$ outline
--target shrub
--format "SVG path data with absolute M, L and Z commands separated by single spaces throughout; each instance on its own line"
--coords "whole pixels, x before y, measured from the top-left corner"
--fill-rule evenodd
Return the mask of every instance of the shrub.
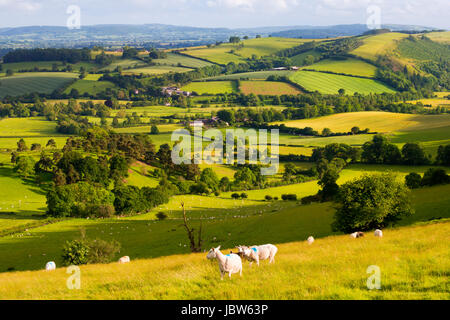
M 275 201 L 278 201 L 279 199 L 277 196 L 273 198 Z
M 265 200 L 270 201 L 273 199 L 270 195 L 266 195 L 265 198 Z
M 421 177 L 418 173 L 412 172 L 405 177 L 405 184 L 406 184 L 408 188 L 413 189 L 418 188 L 421 186 L 421 182 L 422 178 Z
M 103 218 L 108 218 L 113 217 L 115 213 L 115 209 L 113 205 L 107 204 L 95 204 L 87 207 L 85 211 L 88 217 Z
M 64 265 L 80 265 L 88 263 L 89 245 L 86 240 L 82 239 L 80 240 L 67 241 L 65 247 L 64 245 L 62 257 Z
M 297 200 L 297 195 L 295 194 L 283 194 L 282 196 L 282 200 L 289 201 L 293 201 Z
M 445 170 L 443 169 L 433 168 L 429 168 L 424 174 L 421 184 L 424 185 L 431 186 L 441 184 L 445 184 L 450 183 L 450 176 L 447 175 Z
M 96 239 L 91 241 L 88 241 L 88 245 L 89 249 L 87 257 L 87 263 L 108 263 L 112 261 L 117 253 L 120 252 L 120 247 L 121 247 L 120 243 L 114 240 L 110 241 L 105 241 L 100 239 Z
M 240 197 L 243 199 L 247 199 L 248 197 L 249 196 L 245 193 L 241 193 Z
M 157 219 L 161 221 L 166 219 L 168 217 L 166 213 L 162 212 L 158 212 L 156 215 L 157 218 L 159 218 Z
M 219 191 L 215 191 L 214 194 L 215 196 L 219 196 L 220 194 L 220 192 Z
M 322 201 L 322 196 L 321 198 L 320 194 L 316 194 L 316 195 L 307 196 L 302 198 L 301 200 L 301 204 L 305 205 L 310 204 L 314 202 L 318 202 Z

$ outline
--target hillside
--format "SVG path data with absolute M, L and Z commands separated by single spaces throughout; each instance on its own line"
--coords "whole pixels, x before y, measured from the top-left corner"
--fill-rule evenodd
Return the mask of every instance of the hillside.
M 247 262 L 244 263 L 243 276 L 233 275 L 231 279 L 220 280 L 217 264 L 206 260 L 205 253 L 173 256 L 147 260 L 135 260 L 128 264 L 90 265 L 81 267 L 81 290 L 69 290 L 65 288 L 67 277 L 64 267 L 52 272 L 38 271 L 0 274 L 0 296 L 4 299 L 221 299 L 450 299 L 445 275 L 450 268 L 450 259 L 448 255 L 447 239 L 450 231 L 450 222 L 431 224 L 385 230 L 383 239 L 375 238 L 371 232 L 361 239 L 352 239 L 347 235 L 317 239 L 311 246 L 304 241 L 278 245 L 279 250 L 274 264 L 270 265 L 265 261 L 258 267 L 249 268 Z M 368 276 L 366 269 L 372 265 L 379 266 L 381 273 L 381 290 L 368 290 L 366 284 Z

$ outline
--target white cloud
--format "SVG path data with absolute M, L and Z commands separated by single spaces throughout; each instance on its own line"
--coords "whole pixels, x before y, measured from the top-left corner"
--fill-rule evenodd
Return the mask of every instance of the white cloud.
M 41 8 L 41 4 L 34 1 L 24 0 L 0 0 L 0 7 L 2 7 L 8 9 L 13 9 L 27 11 L 35 11 Z

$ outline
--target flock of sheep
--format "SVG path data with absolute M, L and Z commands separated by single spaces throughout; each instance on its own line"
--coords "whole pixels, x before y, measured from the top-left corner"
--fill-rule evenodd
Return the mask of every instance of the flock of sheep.
M 220 245 L 216 248 L 211 248 L 206 257 L 210 260 L 217 259 L 222 281 L 225 274 L 227 274 L 231 280 L 231 274 L 239 273 L 242 277 L 242 257 L 250 262 L 250 268 L 254 261 L 259 267 L 259 261 L 269 259 L 269 263 L 273 263 L 275 260 L 275 256 L 278 250 L 277 247 L 271 244 L 265 244 L 267 245 L 253 246 L 249 247 L 245 246 L 237 246 L 238 252 L 236 253 L 231 252 L 225 255 L 220 251 Z M 355 232 L 349 235 L 354 238 L 359 238 L 364 236 L 364 232 Z M 374 237 L 382 237 L 383 235 L 382 230 L 376 229 L 374 233 Z M 315 239 L 311 236 L 307 238 L 307 243 L 311 245 Z
M 250 247 L 241 245 L 237 246 L 238 252 L 236 253 L 231 252 L 225 255 L 220 251 L 220 245 L 216 248 L 211 248 L 206 257 L 210 260 L 216 259 L 218 263 L 222 281 L 224 276 L 227 272 L 230 279 L 232 274 L 239 273 L 242 277 L 242 257 L 250 262 L 250 268 L 254 261 L 259 267 L 259 261 L 269 259 L 269 263 L 275 263 L 275 256 L 278 250 L 277 246 L 270 244 L 266 244 L 264 245 Z M 56 263 L 53 261 L 49 261 L 44 268 L 48 271 L 56 269 Z M 131 262 L 129 255 L 119 258 L 118 263 L 122 264 Z M 355 232 L 349 235 L 354 238 L 359 238 L 364 236 L 364 232 Z M 383 236 L 382 230 L 376 229 L 373 236 L 379 237 Z M 311 236 L 307 238 L 307 243 L 311 245 L 315 239 Z

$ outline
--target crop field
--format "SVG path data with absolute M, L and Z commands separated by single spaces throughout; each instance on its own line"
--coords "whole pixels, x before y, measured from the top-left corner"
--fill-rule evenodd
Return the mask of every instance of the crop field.
M 26 73 L 14 75 L 6 78 L 0 78 L 0 98 L 8 96 L 15 96 L 37 92 L 40 93 L 51 93 L 55 90 L 66 85 L 78 77 L 78 75 L 73 73 L 52 72 L 44 73 L 37 72 L 35 73 Z
M 274 75 L 275 76 L 280 76 L 280 77 L 293 75 L 294 71 L 285 70 L 283 71 L 263 71 L 249 72 L 224 75 L 213 77 L 202 79 L 205 80 L 265 80 L 270 76 Z
M 171 66 L 180 66 L 190 68 L 200 68 L 212 65 L 212 63 L 202 60 L 186 56 L 179 54 L 168 52 L 166 58 L 162 59 L 154 59 L 151 61 L 157 64 Z
M 156 65 L 154 66 L 142 67 L 123 71 L 123 74 L 128 75 L 134 74 L 135 75 L 143 74 L 152 75 L 156 75 L 168 73 L 172 73 L 170 72 L 176 73 L 192 71 L 193 69 L 181 67 L 172 66 L 160 65 Z
M 272 37 L 274 38 L 264 38 L 244 40 L 241 42 L 245 45 L 240 49 L 238 44 L 224 43 L 218 46 L 214 46 L 210 48 L 187 49 L 184 53 L 194 57 L 201 58 L 219 64 L 226 64 L 230 62 L 234 62 L 237 63 L 242 62 L 246 59 L 251 58 L 253 54 L 259 57 L 270 55 L 278 51 L 288 48 L 294 47 L 310 40 L 297 39 L 279 38 Z
M 306 119 L 283 122 L 287 127 L 295 127 L 299 128 L 310 127 L 320 132 L 325 128 L 329 128 L 334 132 L 350 132 L 352 127 L 357 126 L 361 129 L 369 128 L 371 132 L 390 132 L 403 130 L 414 131 L 441 127 L 450 125 L 450 115 L 421 115 L 394 113 L 377 111 L 370 111 L 368 112 L 361 112 L 343 113 L 310 119 Z
M 116 88 L 115 84 L 109 81 L 102 81 L 83 79 L 79 79 L 81 80 L 78 80 L 74 83 L 64 90 L 64 93 L 70 94 L 71 90 L 75 89 L 81 94 L 87 93 L 91 95 L 97 95 L 97 94 L 102 92 L 109 88 Z
M 63 66 L 62 62 L 58 61 L 35 61 L 31 62 L 23 62 L 7 63 L 3 63 L 2 66 L 4 71 L 9 70 L 11 70 L 15 72 L 19 72 L 21 70 L 31 70 L 35 68 L 35 67 L 41 69 L 52 69 L 53 64 L 56 64 L 59 68 Z
M 311 65 L 303 67 L 302 69 L 306 69 L 318 71 L 325 71 L 365 77 L 369 77 L 371 78 L 375 76 L 376 70 L 375 66 L 361 60 L 349 58 L 345 60 L 340 60 L 326 59 Z
M 233 93 L 238 91 L 237 85 L 235 81 L 207 81 L 205 82 L 193 82 L 181 88 L 185 91 L 195 92 L 200 95 L 205 94 Z
M 435 32 L 427 33 L 426 36 L 432 40 L 438 42 L 443 43 L 450 44 L 450 31 L 446 31 L 444 32 Z
M 373 36 L 369 36 L 361 37 L 364 44 L 352 51 L 350 53 L 369 60 L 375 61 L 379 55 L 385 54 L 389 54 L 393 53 L 396 49 L 396 45 L 398 41 L 409 36 L 406 34 L 392 32 L 390 33 L 386 33 Z
M 289 84 L 281 82 L 265 81 L 240 81 L 240 92 L 245 94 L 266 95 L 294 95 L 302 93 L 300 90 Z
M 307 90 L 312 92 L 317 91 L 326 94 L 337 94 L 339 89 L 345 89 L 347 94 L 353 94 L 357 92 L 361 94 L 380 93 L 386 92 L 391 93 L 395 92 L 395 90 L 376 80 L 339 75 L 308 71 L 299 71 L 290 76 L 291 80 L 300 85 Z

